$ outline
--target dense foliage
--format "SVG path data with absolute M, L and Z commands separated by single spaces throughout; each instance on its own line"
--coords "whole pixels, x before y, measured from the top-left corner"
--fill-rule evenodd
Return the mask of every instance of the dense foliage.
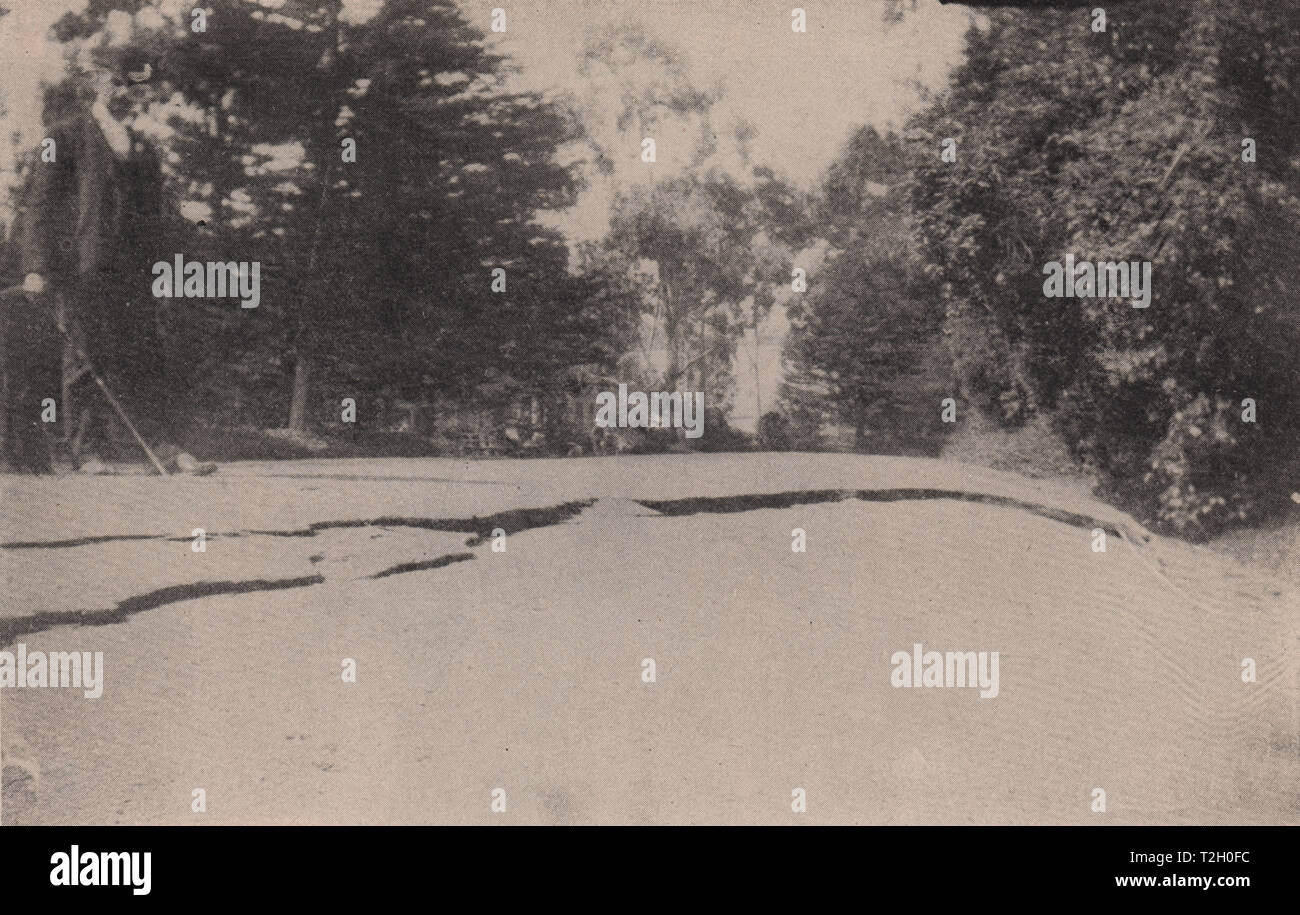
M 1300 6 L 1290 0 L 1263 8 L 1196 1 L 1125 4 L 1109 8 L 1106 32 L 1089 30 L 1085 10 L 990 11 L 985 28 L 971 28 L 966 62 L 952 74 L 949 90 L 915 120 L 916 178 L 913 201 L 918 249 L 944 293 L 952 356 L 967 398 L 1011 423 L 1037 412 L 1049 415 L 1074 453 L 1091 464 L 1124 503 L 1175 529 L 1194 534 L 1262 514 L 1291 492 L 1282 478 L 1293 472 L 1300 434 L 1300 386 L 1295 363 L 1300 327 L 1294 302 L 1300 263 L 1289 227 L 1300 213 L 1296 172 Z M 1146 310 L 1115 298 L 1045 298 L 1043 266 L 1070 253 L 1082 261 L 1152 261 L 1154 295 Z M 957 140 L 956 162 L 940 159 L 942 139 Z M 1254 140 L 1257 161 L 1243 162 L 1244 139 Z

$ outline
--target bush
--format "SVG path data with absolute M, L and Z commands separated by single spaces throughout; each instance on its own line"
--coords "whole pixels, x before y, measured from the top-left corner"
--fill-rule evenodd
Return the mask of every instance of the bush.
M 695 439 L 683 439 L 686 446 L 693 450 L 709 453 L 746 451 L 753 449 L 753 440 L 751 436 L 730 426 L 725 412 L 705 406 L 703 435 Z
M 788 451 L 791 447 L 792 428 L 789 419 L 782 413 L 778 411 L 769 411 L 762 416 L 757 425 L 757 443 L 760 450 L 771 451 Z
M 964 395 L 1006 425 L 1046 415 L 1076 457 L 1099 474 L 1103 488 L 1129 510 L 1173 532 L 1194 538 L 1267 515 L 1293 488 L 1300 445 L 1300 391 L 1294 369 L 1300 326 L 1293 299 L 1300 282 L 1300 244 L 1291 228 L 1300 217 L 1300 137 L 1293 128 L 1300 99 L 1300 17 L 1266 15 L 1254 6 L 1153 0 L 1113 11 L 1106 43 L 1083 31 L 1061 30 L 1067 12 L 992 11 L 986 28 L 969 32 L 966 61 L 952 73 L 949 89 L 911 123 L 917 144 L 911 203 L 917 250 L 947 299 L 945 331 Z M 1044 292 L 1044 266 L 1072 254 L 1080 262 L 1127 262 L 1151 267 L 1140 307 L 1121 297 L 1055 297 Z M 936 142 L 951 134 L 959 139 L 961 155 L 947 164 L 934 154 Z M 1237 154 L 1244 136 L 1259 139 L 1260 159 L 1247 163 Z M 1242 415 L 1247 397 L 1258 404 L 1255 422 Z

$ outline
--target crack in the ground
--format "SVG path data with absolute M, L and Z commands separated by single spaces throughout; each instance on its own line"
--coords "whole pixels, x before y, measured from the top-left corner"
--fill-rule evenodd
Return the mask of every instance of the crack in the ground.
M 849 489 L 795 491 L 780 493 L 714 497 L 701 497 L 662 501 L 637 500 L 639 504 L 667 516 L 679 517 L 702 513 L 735 513 L 763 509 L 782 509 L 800 505 L 839 502 L 852 498 L 872 502 L 948 499 L 1020 509 L 1059 522 L 1089 530 L 1099 528 L 1114 536 L 1127 535 L 1114 522 L 1012 497 L 960 490 L 917 488 L 893 488 L 889 489 L 857 490 Z M 1145 533 L 1135 526 L 1139 542 L 1146 539 Z
M 109 609 L 48 611 L 21 617 L 0 619 L 0 647 L 10 644 L 18 637 L 62 625 L 106 625 L 120 622 L 137 613 L 192 599 L 225 594 L 239 594 L 302 587 L 325 583 L 326 579 L 321 574 L 294 578 L 242 581 L 200 582 L 169 586 L 125 599 Z M 500 528 L 506 535 L 565 522 L 593 504 L 594 498 L 543 508 L 510 510 L 482 517 L 474 516 L 467 519 L 443 519 L 383 517 L 377 519 L 319 522 L 302 529 L 289 531 L 251 531 L 225 535 L 209 534 L 206 539 L 255 535 L 311 537 L 324 530 L 373 527 L 405 527 L 436 531 L 470 533 L 466 546 L 479 546 Z M 160 539 L 176 542 L 188 542 L 189 538 L 172 538 L 161 535 L 117 535 L 58 541 L 6 543 L 0 546 L 7 549 L 59 548 L 117 541 Z M 455 553 L 433 559 L 400 563 L 368 577 L 376 579 L 417 571 L 440 568 L 476 557 L 471 553 Z M 313 564 L 325 558 L 322 554 L 311 559 Z
M 751 494 L 715 497 L 695 497 L 664 501 L 636 500 L 637 504 L 665 515 L 677 517 L 703 513 L 737 513 L 762 509 L 784 509 L 798 505 L 827 503 L 843 501 L 854 493 L 850 490 L 833 489 L 829 490 L 810 490 L 765 494 Z
M 635 500 L 639 505 L 672 518 L 704 513 L 736 513 L 762 509 L 784 509 L 799 505 L 832 503 L 852 499 L 880 502 L 949 499 L 1020 509 L 1059 522 L 1086 529 L 1100 528 L 1115 536 L 1144 541 L 1143 531 L 1137 526 L 1138 538 L 1109 521 L 1011 497 L 958 490 L 914 488 L 867 490 L 837 489 L 666 500 Z M 234 582 L 202 582 L 170 586 L 125 599 L 109 610 L 54 611 L 0 620 L 0 647 L 11 643 L 16 637 L 62 625 L 105 625 L 124 621 L 133 614 L 183 601 L 210 596 L 305 587 L 326 582 L 322 575 Z M 386 516 L 374 519 L 316 522 L 305 528 L 280 531 L 245 531 L 227 535 L 211 534 L 207 538 L 248 536 L 315 537 L 320 531 L 372 527 L 401 527 L 473 534 L 465 543 L 471 547 L 483 544 L 498 529 L 509 534 L 565 522 L 596 503 L 594 498 L 544 508 L 514 509 L 482 517 L 463 519 L 439 519 Z M 399 563 L 367 577 L 374 580 L 416 571 L 437 569 L 476 558 L 473 553 L 454 553 L 431 559 Z M 118 535 L 59 541 L 5 543 L 0 548 L 15 549 L 68 547 L 122 540 L 163 539 L 185 542 L 190 538 L 171 538 L 160 535 Z M 325 557 L 315 556 L 313 563 Z
M 303 528 L 280 530 L 249 530 L 224 533 L 214 532 L 205 534 L 207 540 L 248 536 L 296 537 L 314 537 L 321 531 L 370 527 L 401 527 L 437 531 L 475 534 L 465 545 L 475 546 L 485 542 L 498 527 L 509 535 L 537 527 L 548 526 L 568 520 L 595 503 L 596 499 L 587 499 L 541 508 L 513 509 L 482 517 L 474 516 L 459 519 L 382 516 L 378 518 L 315 522 Z M 161 534 L 123 534 L 45 541 L 16 541 L 0 543 L 0 549 L 65 548 L 109 542 L 143 540 L 165 540 L 169 542 L 190 542 L 192 537 L 172 537 Z
M 95 610 L 50 611 L 23 617 L 0 619 L 0 647 L 7 646 L 19 637 L 63 625 L 99 626 L 119 623 L 138 613 L 175 603 L 210 596 L 290 589 L 323 583 L 325 579 L 319 575 L 284 579 L 205 582 L 169 586 L 125 599 L 109 609 Z
M 127 535 L 109 535 L 93 536 L 53 541 L 13 541 L 0 544 L 0 549 L 68 548 L 103 543 L 125 541 L 164 539 L 165 535 L 151 534 L 129 534 Z
M 458 553 L 445 555 L 432 560 L 424 560 L 402 563 L 383 570 L 367 577 L 373 580 L 409 572 L 440 568 L 450 565 L 457 562 L 476 559 L 475 554 L 469 553 Z

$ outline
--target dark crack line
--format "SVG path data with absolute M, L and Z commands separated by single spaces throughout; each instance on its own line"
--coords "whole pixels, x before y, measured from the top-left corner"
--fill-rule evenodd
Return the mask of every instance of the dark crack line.
M 762 509 L 783 509 L 798 505 L 832 503 L 854 498 L 864 501 L 882 502 L 947 499 L 1015 508 L 1076 527 L 1103 530 L 1110 534 L 1140 541 L 1145 537 L 1135 538 L 1112 523 L 1093 517 L 1011 497 L 954 490 L 915 488 L 871 490 L 832 489 L 716 497 L 702 497 L 663 501 L 635 500 L 638 504 L 669 518 L 705 513 L 736 513 Z M 21 636 L 61 625 L 106 625 L 121 622 L 137 613 L 178 602 L 211 596 L 297 588 L 325 583 L 323 575 L 296 578 L 234 582 L 202 582 L 170 586 L 125 599 L 109 610 L 48 611 L 24 617 L 0 620 L 0 647 Z M 466 546 L 481 546 L 497 528 L 509 534 L 565 522 L 595 503 L 595 498 L 544 508 L 510 510 L 486 516 L 463 519 L 435 519 L 388 516 L 367 520 L 317 522 L 305 528 L 285 531 L 251 531 L 225 535 L 215 534 L 208 537 L 253 535 L 311 537 L 324 530 L 375 527 L 401 527 L 472 534 Z M 455 553 L 433 559 L 401 563 L 369 576 L 373 580 L 410 572 L 435 569 L 476 558 L 472 553 Z M 161 535 L 118 535 L 59 541 L 5 543 L 0 549 L 57 548 L 124 540 L 167 539 Z
M 250 536 L 295 537 L 315 537 L 320 531 L 373 527 L 398 527 L 473 534 L 466 546 L 476 546 L 489 539 L 493 530 L 499 528 L 510 534 L 564 522 L 594 504 L 594 498 L 541 508 L 513 509 L 486 516 L 457 519 L 447 519 L 389 516 L 367 519 L 316 522 L 304 528 L 281 530 L 252 530 L 229 533 L 207 533 L 206 540 Z M 153 534 L 126 534 L 48 541 L 21 541 L 0 543 L 0 549 L 67 548 L 108 542 L 157 539 L 172 542 L 189 542 L 192 538 Z
M 1126 536 L 1115 524 L 1089 515 L 1071 512 L 1011 497 L 958 490 L 915 488 L 896 488 L 872 490 L 817 490 L 718 497 L 707 497 L 662 501 L 638 500 L 638 504 L 672 518 L 702 513 L 735 513 L 763 509 L 784 509 L 797 505 L 839 502 L 852 498 L 870 502 L 883 502 L 948 499 L 1020 509 L 1055 521 L 1090 530 L 1099 528 L 1114 536 Z M 1147 538 L 1138 536 L 1139 542 Z
M 1072 526 L 1089 530 L 1100 528 L 1109 535 L 1121 537 L 1125 534 L 1116 524 L 1090 515 L 1072 512 L 1037 503 L 1011 497 L 956 490 L 899 488 L 888 490 L 860 490 L 853 493 L 858 500 L 883 502 L 913 500 L 947 499 L 986 504 L 1023 510 L 1042 517 Z
M 166 535 L 150 534 L 131 534 L 127 535 L 104 535 L 53 541 L 17 541 L 0 543 L 0 549 L 66 548 L 103 543 L 123 541 L 164 539 Z
M 49 611 L 16 618 L 0 619 L 0 648 L 24 635 L 64 625 L 107 625 L 122 622 L 134 614 L 178 602 L 216 595 L 239 594 L 303 587 L 326 583 L 321 574 L 296 578 L 234 582 L 201 582 L 169 586 L 125 599 L 111 609 L 91 610 Z M 404 527 L 447 532 L 473 533 L 466 546 L 477 546 L 488 540 L 497 528 L 509 534 L 565 522 L 595 503 L 594 498 L 545 508 L 510 510 L 482 517 L 474 516 L 467 519 L 441 519 L 386 517 L 370 520 L 318 522 L 300 530 L 248 532 L 227 535 L 211 534 L 208 538 L 257 534 L 276 536 L 315 536 L 321 530 L 375 527 Z M 163 539 L 185 542 L 190 538 L 168 538 L 161 535 L 119 535 L 73 540 L 0 544 L 4 548 L 14 549 L 48 547 L 58 548 L 122 540 Z M 455 553 L 432 559 L 398 564 L 368 577 L 374 580 L 415 571 L 440 568 L 476 557 L 470 553 Z
M 432 560 L 415 561 L 398 564 L 367 577 L 373 580 L 410 572 L 441 568 L 462 561 L 473 560 L 477 557 L 471 553 L 456 553 L 442 556 Z
M 125 599 L 110 609 L 43 612 L 29 616 L 0 620 L 0 646 L 7 646 L 21 636 L 63 625 L 98 626 L 119 623 L 136 614 L 171 604 L 203 597 L 291 589 L 324 583 L 325 579 L 320 574 L 287 579 L 205 582 L 169 586 Z
M 718 497 L 701 497 L 662 501 L 636 500 L 637 504 L 666 516 L 685 516 L 701 513 L 737 513 L 763 509 L 783 509 L 799 505 L 829 503 L 842 501 L 852 496 L 852 490 L 810 490 L 768 494 L 752 494 Z

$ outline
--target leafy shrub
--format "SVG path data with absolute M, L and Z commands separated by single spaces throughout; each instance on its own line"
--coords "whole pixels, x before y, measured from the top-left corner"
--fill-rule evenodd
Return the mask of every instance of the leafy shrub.
M 769 451 L 786 451 L 791 449 L 791 423 L 785 415 L 777 411 L 769 411 L 762 416 L 758 422 L 756 431 L 758 447 L 762 450 Z

